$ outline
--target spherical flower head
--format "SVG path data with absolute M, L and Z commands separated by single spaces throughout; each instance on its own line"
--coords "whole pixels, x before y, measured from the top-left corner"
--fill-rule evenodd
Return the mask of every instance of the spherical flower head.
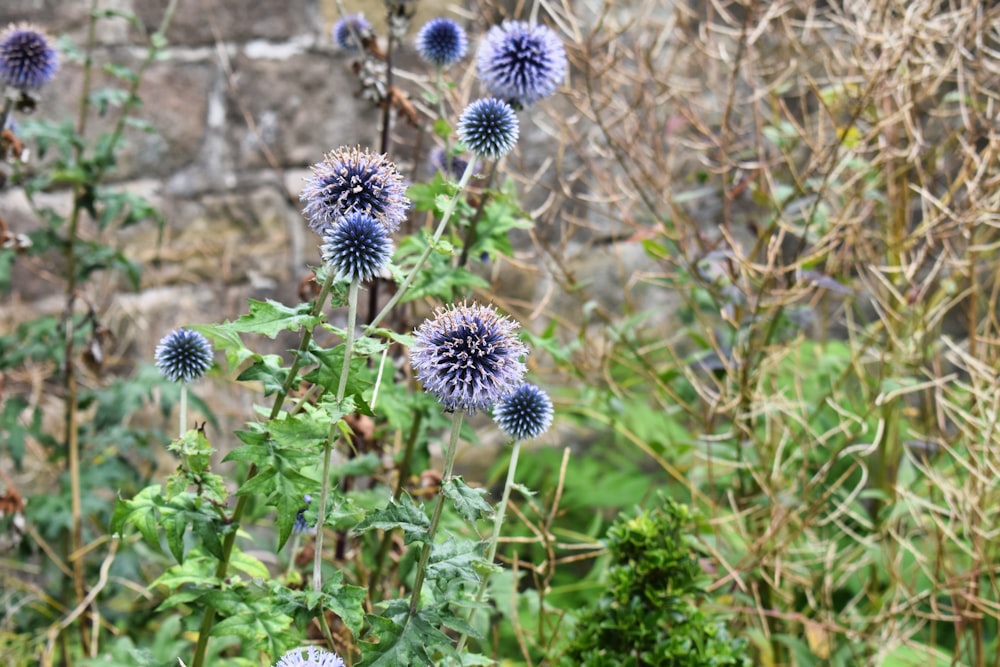
M 480 79 L 489 93 L 509 101 L 515 106 L 524 107 L 554 93 L 564 78 L 567 67 L 567 59 L 563 43 L 551 29 L 544 25 L 515 21 L 505 21 L 501 25 L 492 27 L 480 45 L 477 55 L 477 66 Z
M 473 102 L 463 111 L 458 122 L 458 134 L 465 146 L 478 155 L 493 160 L 498 159 L 510 151 L 517 141 L 519 134 L 519 124 L 516 114 L 509 104 L 497 98 L 485 98 Z
M 343 217 L 355 212 L 363 212 L 378 220 L 390 234 L 396 231 L 405 219 L 410 202 L 405 196 L 405 187 L 395 165 L 385 155 L 363 151 L 358 147 L 353 148 L 341 147 L 327 155 L 323 161 L 314 165 L 299 198 L 305 203 L 304 212 L 309 220 L 310 227 L 322 235 Z
M 154 353 L 155 364 L 163 375 L 172 382 L 189 382 L 203 376 L 212 364 L 213 352 L 211 344 L 201 333 L 183 328 L 174 331 L 162 338 Z
M 370 215 L 360 212 L 353 212 L 342 218 L 336 225 L 325 230 L 323 235 L 324 243 L 321 247 L 322 258 L 335 272 L 337 280 L 367 282 L 376 277 L 380 270 L 388 264 L 393 252 L 393 246 L 385 227 Z
M 305 513 L 311 503 L 311 496 L 308 494 L 304 494 L 304 501 L 306 506 L 298 510 L 292 530 L 296 533 L 315 533 L 315 527 L 309 524 L 305 517 Z
M 341 49 L 348 51 L 358 51 L 361 45 L 358 40 L 364 40 L 372 36 L 372 28 L 370 23 L 365 19 L 364 15 L 359 13 L 346 15 L 335 23 L 332 30 L 332 37 Z
M 432 174 L 439 172 L 452 179 L 457 180 L 461 178 L 469 164 L 469 161 L 459 156 L 449 154 L 444 147 L 437 146 L 431 151 L 428 157 L 428 165 Z
M 51 47 L 47 35 L 27 24 L 16 25 L 12 24 L 0 35 L 0 83 L 22 90 L 38 90 L 50 81 L 58 69 L 58 60 L 57 51 Z
M 423 384 L 424 390 L 435 395 L 447 411 L 463 410 L 470 415 L 481 409 L 488 409 L 512 393 L 522 382 L 527 367 L 520 359 L 529 353 L 527 346 L 517 338 L 518 323 L 498 314 L 492 306 L 462 304 L 438 310 L 434 319 L 426 320 L 415 332 L 416 340 L 410 351 L 411 364 L 418 380 Z
M 451 19 L 445 18 L 434 18 L 427 22 L 418 32 L 416 46 L 421 57 L 428 62 L 438 67 L 448 66 L 462 59 L 467 52 L 468 42 L 464 29 Z
M 524 383 L 514 393 L 498 402 L 493 411 L 493 419 L 505 433 L 516 440 L 525 440 L 537 437 L 546 432 L 552 423 L 553 415 L 553 406 L 551 400 L 545 391 L 532 384 Z
M 337 654 L 315 647 L 311 646 L 291 650 L 283 655 L 273 667 L 345 667 L 344 661 Z M 304 650 L 306 654 L 304 658 L 302 654 Z

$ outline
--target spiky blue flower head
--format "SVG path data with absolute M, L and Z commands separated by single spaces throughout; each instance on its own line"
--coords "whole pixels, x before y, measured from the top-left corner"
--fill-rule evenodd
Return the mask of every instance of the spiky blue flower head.
M 459 136 L 465 146 L 478 155 L 493 160 L 498 159 L 510 151 L 517 141 L 519 134 L 519 124 L 516 114 L 509 104 L 497 98 L 483 98 L 470 103 L 460 116 L 457 127 Z
M 311 503 L 311 496 L 308 494 L 304 494 L 303 498 L 306 506 L 301 508 L 297 513 L 295 521 L 292 530 L 297 533 L 315 533 L 315 527 L 309 524 L 305 517 L 305 513 Z
M 28 24 L 11 24 L 0 36 L 0 83 L 22 90 L 36 90 L 42 87 L 52 79 L 59 67 L 57 51 L 51 46 L 46 35 Z
M 416 44 L 418 52 L 422 58 L 431 64 L 440 67 L 448 66 L 462 59 L 467 52 L 468 42 L 465 30 L 453 20 L 440 17 L 429 20 L 418 32 Z
M 366 213 L 381 223 L 389 234 L 395 232 L 406 217 L 410 201 L 405 195 L 404 183 L 394 164 L 384 155 L 357 148 L 341 147 L 325 156 L 324 160 L 314 165 L 299 198 L 306 204 L 303 211 L 308 218 L 310 227 L 322 235 L 343 217 L 356 212 Z
M 553 415 L 553 404 L 546 392 L 533 384 L 523 383 L 514 393 L 497 403 L 493 410 L 493 419 L 505 433 L 517 440 L 525 440 L 535 438 L 546 432 L 552 423 Z
M 410 351 L 410 360 L 417 379 L 423 384 L 424 390 L 435 395 L 447 411 L 461 410 L 473 415 L 479 409 L 488 409 L 512 393 L 522 382 L 527 367 L 520 359 L 528 353 L 528 348 L 516 335 L 519 324 L 500 314 L 492 307 L 473 303 L 439 309 L 433 319 L 426 320 L 415 331 L 416 340 Z
M 372 27 L 362 13 L 346 15 L 335 23 L 332 30 L 332 37 L 341 49 L 348 51 L 358 51 L 361 45 L 358 40 L 364 40 L 372 36 Z
M 187 383 L 200 377 L 211 367 L 213 356 L 213 349 L 208 340 L 199 332 L 181 328 L 163 337 L 155 349 L 154 356 L 155 364 L 163 375 L 170 381 Z
M 527 106 L 554 93 L 565 77 L 567 66 L 567 58 L 563 44 L 553 30 L 543 25 L 517 21 L 504 21 L 501 25 L 492 27 L 481 43 L 477 55 L 477 66 L 480 79 L 488 92 L 519 107 Z
M 344 661 L 337 654 L 312 646 L 294 649 L 284 654 L 273 667 L 345 667 Z M 304 658 L 302 654 L 304 650 L 306 654 Z
M 449 154 L 444 147 L 437 146 L 431 151 L 428 157 L 428 164 L 432 173 L 440 172 L 451 179 L 457 180 L 461 178 L 469 164 L 469 161 L 459 156 Z
M 335 276 L 337 280 L 366 282 L 374 278 L 382 268 L 388 264 L 393 252 L 393 244 L 384 226 L 371 216 L 362 212 L 353 212 L 341 218 L 337 224 L 325 230 L 323 236 L 324 243 L 321 247 L 322 258 L 335 272 Z

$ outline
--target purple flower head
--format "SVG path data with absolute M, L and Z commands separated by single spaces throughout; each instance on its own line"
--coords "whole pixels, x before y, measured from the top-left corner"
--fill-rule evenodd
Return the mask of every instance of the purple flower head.
M 315 533 L 315 527 L 309 524 L 305 517 L 305 513 L 311 503 L 311 496 L 308 494 L 304 494 L 303 498 L 306 505 L 300 509 L 297 513 L 295 521 L 293 525 L 293 532 L 300 533 Z
M 517 440 L 525 440 L 535 438 L 547 431 L 553 420 L 553 404 L 547 393 L 533 384 L 524 383 L 514 393 L 498 402 L 493 410 L 493 419 L 505 433 Z
M 363 41 L 373 36 L 371 24 L 365 18 L 362 13 L 350 14 L 338 20 L 334 25 L 332 31 L 333 40 L 337 43 L 340 48 L 346 51 L 358 51 L 361 45 L 358 40 Z
M 497 160 L 511 150 L 517 141 L 519 134 L 519 123 L 515 112 L 506 102 L 495 98 L 485 98 L 473 102 L 467 106 L 460 116 L 457 128 L 459 137 L 468 149 L 477 154 L 488 159 Z
M 28 24 L 11 25 L 0 36 L 0 83 L 22 90 L 36 90 L 42 87 L 52 79 L 59 67 L 57 51 L 51 47 L 46 35 Z
M 211 344 L 201 333 L 183 328 L 172 332 L 161 339 L 154 352 L 155 364 L 163 375 L 170 381 L 187 383 L 204 375 L 212 364 L 213 352 Z
M 312 646 L 294 649 L 284 654 L 273 667 L 345 667 L 344 661 L 337 654 Z M 303 651 L 306 651 L 306 657 L 302 655 Z
M 396 167 L 385 155 L 363 151 L 358 147 L 353 148 L 341 147 L 327 155 L 323 161 L 314 165 L 299 198 L 305 203 L 304 212 L 308 218 L 310 227 L 322 235 L 342 218 L 351 213 L 362 212 L 374 218 L 384 226 L 389 234 L 395 232 L 406 217 L 410 202 L 405 196 L 405 187 Z
M 337 224 L 324 230 L 321 251 L 323 259 L 336 273 L 337 280 L 367 282 L 374 278 L 382 268 L 388 264 L 393 252 L 393 246 L 385 226 L 366 213 L 360 212 L 353 212 L 341 218 Z
M 464 29 L 451 19 L 445 18 L 434 18 L 427 22 L 418 33 L 416 46 L 419 53 L 424 60 L 438 67 L 443 67 L 454 63 L 462 59 L 466 54 L 468 42 Z
M 438 310 L 434 318 L 426 321 L 415 331 L 416 341 L 410 350 L 411 365 L 424 390 L 435 395 L 447 411 L 463 410 L 470 415 L 481 409 L 488 409 L 512 393 L 521 383 L 527 368 L 520 358 L 528 354 L 528 347 L 517 338 L 518 323 L 498 314 L 491 306 L 461 304 Z
M 516 21 L 505 21 L 501 25 L 492 27 L 480 45 L 477 55 L 477 63 L 480 80 L 490 94 L 508 101 L 516 107 L 527 106 L 554 93 L 564 78 L 567 67 L 567 60 L 563 43 L 552 30 L 546 26 Z
M 468 166 L 469 161 L 461 157 L 449 154 L 444 148 L 439 146 L 434 148 L 428 157 L 428 165 L 432 174 L 439 171 L 446 176 L 454 180 L 460 179 Z

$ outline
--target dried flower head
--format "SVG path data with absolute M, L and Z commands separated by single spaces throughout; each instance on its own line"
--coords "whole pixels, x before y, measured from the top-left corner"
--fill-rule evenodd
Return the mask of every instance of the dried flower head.
M 424 60 L 438 67 L 443 67 L 454 63 L 460 60 L 465 56 L 468 45 L 467 37 L 464 29 L 451 19 L 438 17 L 430 20 L 418 32 L 416 44 L 418 52 Z
M 57 51 L 51 46 L 46 35 L 28 24 L 11 25 L 0 36 L 0 83 L 22 90 L 35 90 L 41 88 L 51 80 L 58 69 L 58 60 Z
M 514 393 L 497 403 L 493 410 L 493 419 L 504 432 L 514 439 L 523 440 L 535 438 L 546 432 L 552 423 L 553 415 L 553 406 L 551 400 L 545 391 L 532 384 L 524 383 Z
M 374 278 L 382 268 L 388 264 L 393 251 L 393 246 L 385 227 L 374 218 L 364 212 L 353 212 L 341 218 L 336 225 L 326 228 L 323 234 L 324 243 L 321 247 L 322 258 L 335 272 L 337 280 L 366 282 Z
M 463 111 L 458 122 L 458 134 L 465 146 L 478 155 L 495 160 L 501 157 L 511 150 L 517 141 L 519 134 L 519 123 L 515 112 L 505 101 L 494 98 L 485 98 L 473 102 Z
M 343 217 L 355 212 L 363 212 L 378 220 L 390 234 L 396 231 L 406 216 L 410 202 L 405 196 L 405 187 L 395 165 L 385 155 L 363 151 L 358 147 L 353 148 L 341 147 L 325 156 L 323 161 L 314 165 L 299 198 L 305 203 L 304 212 L 309 220 L 310 227 L 322 235 Z
M 438 310 L 434 318 L 426 321 L 415 330 L 416 340 L 410 351 L 411 363 L 417 378 L 428 392 L 433 393 L 448 411 L 461 410 L 473 415 L 478 409 L 488 409 L 510 394 L 521 384 L 526 368 L 521 358 L 529 353 L 527 346 L 517 338 L 518 323 L 498 314 L 492 306 L 462 304 Z
M 509 101 L 514 106 L 523 107 L 554 93 L 564 78 L 567 67 L 567 60 L 563 43 L 551 29 L 544 25 L 515 21 L 505 21 L 501 25 L 492 27 L 480 45 L 477 55 L 477 63 L 479 76 L 486 90 L 491 94 Z
M 155 364 L 163 375 L 172 382 L 189 382 L 203 376 L 212 364 L 213 352 L 211 344 L 201 333 L 183 328 L 174 331 L 162 338 L 155 350 L 154 356 Z
M 337 654 L 312 646 L 294 649 L 284 654 L 273 667 L 345 667 L 344 661 Z M 306 651 L 306 657 L 302 655 L 303 651 Z
M 338 20 L 334 25 L 332 31 L 332 38 L 342 50 L 349 51 L 356 51 L 360 49 L 361 42 L 372 37 L 372 26 L 362 13 L 349 14 Z

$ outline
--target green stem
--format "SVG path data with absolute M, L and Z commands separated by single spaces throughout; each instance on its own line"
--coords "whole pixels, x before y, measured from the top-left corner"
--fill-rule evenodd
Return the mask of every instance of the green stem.
M 419 562 L 417 568 L 409 609 L 409 616 L 412 617 L 416 612 L 434 539 L 443 509 L 445 495 L 443 490 L 445 485 L 450 482 L 454 465 L 461 428 L 463 422 L 464 414 L 460 412 L 454 417 L 449 442 L 445 454 L 445 461 L 441 484 L 428 532 L 427 542 L 423 545 Z
M 471 178 L 475 165 L 475 160 L 470 160 L 458 184 L 456 192 L 450 199 L 446 208 L 442 214 L 442 218 L 432 238 L 403 282 L 389 301 L 382 310 L 368 325 L 365 330 L 366 335 L 370 334 L 400 300 L 401 300 L 440 239 L 450 219 L 456 208 L 461 194 Z
M 497 171 L 497 163 L 493 162 L 485 183 L 482 188 L 482 193 L 472 218 L 467 228 L 461 252 L 457 266 L 462 269 L 467 263 L 470 251 L 477 238 L 477 228 L 482 216 L 489 193 L 489 189 L 492 185 Z
M 237 500 L 230 523 L 230 530 L 225 536 L 222 547 L 223 556 L 216 567 L 215 578 L 220 581 L 226 577 L 239 525 L 249 499 L 249 495 L 240 495 Z M 312 328 L 306 328 L 285 380 L 277 395 L 269 417 L 269 421 L 277 417 L 296 377 L 303 356 L 312 338 Z M 198 638 L 191 667 L 203 667 L 210 632 L 213 626 L 216 613 L 214 605 L 208 605 L 205 610 L 202 622 L 199 628 Z M 316 317 L 321 312 L 328 297 L 333 283 L 333 271 L 329 272 L 313 305 L 311 316 Z M 255 464 L 251 464 L 246 476 L 244 483 L 248 482 L 256 476 L 258 469 Z
M 317 518 L 313 575 L 313 589 L 317 592 L 322 591 L 322 550 L 327 502 L 330 491 L 330 470 L 333 446 L 338 438 L 340 420 L 332 420 L 323 456 L 322 488 L 319 502 Z M 344 399 L 355 337 L 359 287 L 359 280 L 355 279 L 350 284 L 348 296 L 348 317 L 344 348 L 344 359 L 336 396 L 336 405 L 339 409 Z
M 500 533 L 515 476 L 521 444 L 521 440 L 514 440 L 507 476 L 501 500 L 497 508 L 493 529 L 486 557 L 487 563 L 492 564 L 496 555 Z M 490 579 L 490 573 L 486 572 L 483 576 L 475 598 L 476 605 L 470 611 L 467 620 L 470 625 L 477 612 L 479 603 L 483 601 Z M 460 636 L 457 646 L 457 652 L 461 653 L 464 648 L 468 638 L 467 632 Z
M 187 383 L 182 383 L 180 388 L 179 427 L 179 437 L 183 438 L 185 431 L 187 407 Z

